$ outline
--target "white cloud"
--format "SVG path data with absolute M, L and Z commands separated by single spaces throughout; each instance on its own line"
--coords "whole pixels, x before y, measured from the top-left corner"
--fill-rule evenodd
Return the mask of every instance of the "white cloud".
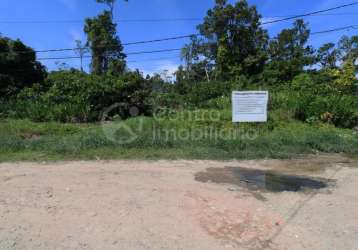
M 161 61 L 157 61 L 157 62 L 153 64 L 157 66 L 156 67 L 157 71 L 162 72 L 160 71 L 168 70 L 168 73 L 171 74 L 175 73 L 179 65 L 179 64 L 172 61 L 167 60 L 163 60 Z
M 173 74 L 176 72 L 180 64 L 176 62 L 168 60 L 158 60 L 160 61 L 156 61 L 148 62 L 148 64 L 141 64 L 143 65 L 135 64 L 129 64 L 130 68 L 138 68 L 142 72 L 144 76 L 149 75 L 153 76 L 156 72 L 157 73 L 159 74 L 165 71 L 167 71 L 167 76 L 172 76 L 174 80 L 174 78 Z

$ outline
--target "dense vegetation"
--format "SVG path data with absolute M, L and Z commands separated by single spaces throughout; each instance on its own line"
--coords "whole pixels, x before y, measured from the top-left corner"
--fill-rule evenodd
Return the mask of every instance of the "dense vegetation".
M 105 138 L 98 125 L 49 125 L 51 133 L 46 128 L 35 130 L 43 125 L 35 125 L 29 121 L 44 122 L 84 123 L 101 121 L 104 111 L 117 102 L 122 106 L 105 115 L 107 119 L 115 120 L 118 115 L 123 119 L 132 118 L 125 122 L 129 127 L 141 118 L 145 122 L 136 141 L 127 144 L 125 150 L 144 148 L 159 150 L 163 148 L 179 148 L 184 155 L 195 157 L 213 156 L 236 157 L 279 157 L 292 153 L 304 153 L 317 151 L 332 152 L 358 152 L 358 138 L 349 130 L 335 128 L 352 128 L 358 125 L 358 83 L 357 78 L 358 36 L 349 37 L 343 36 L 338 44 L 328 43 L 315 50 L 308 42 L 311 33 L 308 23 L 297 19 L 291 28 L 284 29 L 275 37 L 271 39 L 261 24 L 261 17 L 255 6 L 251 6 L 244 0 L 233 5 L 224 0 L 216 0 L 213 8 L 209 10 L 202 24 L 197 27 L 200 35 L 192 37 L 182 50 L 183 65 L 178 68 L 173 83 L 157 75 L 144 77 L 138 70 L 132 71 L 127 68 L 122 44 L 116 33 L 117 26 L 113 21 L 114 0 L 96 0 L 108 5 L 110 9 L 93 18 L 86 19 L 84 30 L 87 35 L 87 42 L 85 48 L 78 43 L 78 55 L 88 48 L 92 55 L 91 73 L 76 69 L 65 69 L 49 72 L 36 60 L 35 52 L 20 41 L 0 36 L 0 115 L 3 120 L 0 151 L 39 151 L 48 150 L 52 153 L 74 154 L 88 150 L 101 148 L 105 151 L 115 143 Z M 204 130 L 211 128 L 230 129 L 235 128 L 230 119 L 230 95 L 232 90 L 252 90 L 263 89 L 270 91 L 269 122 L 265 124 L 241 125 L 241 128 L 254 129 L 261 135 L 254 140 L 238 138 L 228 140 L 216 139 L 188 140 L 152 138 L 150 130 L 154 128 L 183 129 L 188 131 L 199 127 Z M 174 122 L 164 114 L 158 122 L 158 109 L 180 114 L 217 111 L 221 121 L 204 118 L 198 120 L 180 119 Z M 10 119 L 28 119 L 21 123 Z M 33 141 L 32 135 L 40 138 Z M 21 130 L 12 130 L 12 126 Z
M 353 136 L 350 130 L 335 128 L 329 125 L 315 124 L 309 125 L 298 122 L 286 120 L 282 114 L 274 114 L 282 119 L 280 123 L 273 119 L 267 124 L 245 124 L 238 126 L 232 125 L 230 112 L 222 112 L 219 119 L 214 121 L 204 114 L 210 110 L 203 109 L 194 111 L 185 111 L 165 115 L 158 120 L 151 117 L 138 117 L 122 122 L 137 135 L 133 140 L 129 140 L 124 144 L 118 143 L 129 135 L 117 130 L 114 137 L 109 138 L 104 131 L 110 131 L 112 126 L 117 129 L 115 124 L 108 123 L 104 126 L 93 124 L 35 123 L 25 120 L 5 120 L 0 123 L 0 161 L 21 160 L 33 160 L 114 159 L 122 158 L 135 159 L 155 159 L 159 158 L 172 159 L 188 158 L 193 159 L 244 159 L 267 158 L 285 158 L 305 154 L 315 154 L 320 152 L 335 153 L 344 153 L 351 155 L 358 153 L 358 136 Z M 233 131 L 238 131 L 238 136 L 231 136 Z M 173 115 L 181 119 L 171 119 Z M 194 119 L 197 115 L 201 119 Z

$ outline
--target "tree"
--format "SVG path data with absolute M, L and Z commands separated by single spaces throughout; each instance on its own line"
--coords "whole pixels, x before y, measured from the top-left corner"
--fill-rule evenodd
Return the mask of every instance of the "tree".
M 111 65 L 115 65 L 117 69 L 120 68 L 123 70 L 125 69 L 125 60 L 126 56 L 123 52 L 123 47 L 119 38 L 116 33 L 116 24 L 113 23 L 111 17 L 110 12 L 104 11 L 105 12 L 94 18 L 87 18 L 84 30 L 87 35 L 87 42 L 86 46 L 90 47 L 91 52 L 92 56 L 92 61 L 91 65 L 93 73 L 100 75 L 104 73 L 108 70 Z M 119 64 L 122 67 L 118 67 Z
M 302 20 L 298 20 L 294 22 L 294 27 L 290 29 L 285 29 L 280 32 L 277 37 L 270 41 L 268 50 L 269 52 L 269 60 L 267 68 L 266 73 L 269 71 L 273 72 L 276 78 L 281 81 L 292 81 L 293 78 L 303 72 L 305 67 L 314 64 L 314 59 L 313 55 L 314 51 L 312 47 L 306 45 L 310 35 L 310 31 L 307 24 Z
M 95 0 L 99 3 L 103 3 L 107 4 L 108 8 L 109 7 L 111 15 L 111 19 L 113 19 L 114 12 L 114 8 L 115 6 L 116 0 Z M 129 1 L 127 0 L 123 0 L 127 2 Z
M 191 38 L 191 42 L 183 47 L 181 51 L 181 59 L 185 61 L 186 67 L 185 72 L 186 70 L 186 79 L 190 79 L 190 74 L 192 69 L 192 65 L 198 62 L 199 60 L 199 54 L 203 54 L 204 53 L 203 48 L 204 48 L 203 41 L 196 36 L 192 36 Z
M 317 60 L 320 64 L 323 69 L 331 69 L 336 68 L 337 65 L 336 64 L 339 57 L 339 50 L 336 48 L 334 43 L 326 43 L 318 49 L 317 54 Z
M 30 87 L 36 83 L 42 84 L 46 76 L 46 69 L 40 62 L 36 61 L 36 55 L 35 51 L 31 48 L 27 46 L 19 40 L 13 40 L 9 38 L 0 36 L 0 98 L 9 97 L 13 96 L 20 92 L 23 88 Z
M 339 42 L 338 46 L 339 46 L 341 58 L 345 63 L 348 59 L 349 60 L 354 64 L 358 58 L 358 36 L 353 36 L 350 38 L 347 36 L 343 36 Z
M 255 6 L 249 6 L 246 0 L 237 1 L 235 5 L 228 4 L 227 0 L 216 0 L 214 8 L 209 10 L 206 17 L 204 19 L 204 23 L 198 26 L 199 31 L 207 40 L 205 45 L 210 52 L 208 59 L 216 62 L 216 69 L 221 77 L 225 78 L 240 74 L 252 75 L 260 73 L 263 69 L 264 64 L 266 60 L 266 55 L 265 51 L 268 39 L 267 31 L 261 28 L 261 15 L 259 15 Z
M 80 58 L 80 68 L 82 72 L 84 71 L 83 68 L 83 58 L 89 51 L 88 47 L 84 46 L 80 40 L 76 40 L 75 43 L 76 43 L 76 47 L 75 51 L 76 53 Z
M 343 64 L 341 69 L 334 69 L 329 71 L 330 75 L 335 79 L 333 82 L 333 87 L 340 92 L 343 93 L 351 94 L 354 90 L 358 81 L 357 82 L 356 73 L 356 67 L 352 61 L 350 60 L 346 60 Z

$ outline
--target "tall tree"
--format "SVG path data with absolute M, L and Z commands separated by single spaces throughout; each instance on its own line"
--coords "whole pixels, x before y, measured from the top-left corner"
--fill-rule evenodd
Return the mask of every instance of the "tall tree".
M 339 51 L 336 47 L 334 43 L 326 43 L 319 48 L 317 52 L 317 60 L 323 69 L 331 69 L 336 68 L 337 65 L 336 65 L 339 58 Z
M 17 94 L 21 90 L 27 87 L 31 87 L 35 83 L 43 83 L 46 76 L 46 69 L 40 62 L 36 61 L 36 55 L 35 51 L 31 48 L 27 46 L 19 40 L 13 40 L 9 38 L 0 36 L 0 98 L 9 97 Z
M 192 65 L 198 62 L 199 60 L 199 55 L 203 53 L 203 41 L 196 36 L 192 36 L 191 38 L 191 42 L 188 44 L 184 45 L 184 46 L 181 51 L 181 59 L 185 61 L 186 67 L 185 72 L 186 70 L 186 79 L 189 80 L 192 69 Z
M 261 28 L 261 18 L 255 6 L 250 6 L 246 0 L 237 1 L 234 5 L 229 4 L 227 0 L 216 0 L 214 8 L 208 11 L 203 23 L 197 27 L 200 32 L 207 40 L 206 45 L 210 52 L 210 60 L 214 60 L 220 75 L 224 77 L 231 74 L 244 74 L 251 75 L 256 74 L 262 71 L 266 58 L 265 50 L 267 46 L 268 36 L 267 31 Z
M 114 9 L 116 1 L 117 0 L 95 0 L 99 3 L 103 3 L 107 4 L 108 8 L 109 7 L 111 15 L 112 20 L 114 16 Z M 129 1 L 127 0 L 123 0 L 127 2 Z
M 110 65 L 122 65 L 123 71 L 125 67 L 125 60 L 126 56 L 123 52 L 123 47 L 119 38 L 116 32 L 116 24 L 113 23 L 110 12 L 105 10 L 103 13 L 94 18 L 87 18 L 84 30 L 87 35 L 87 45 L 90 49 L 92 54 L 92 61 L 91 65 L 93 73 L 100 75 L 104 73 L 108 70 Z
M 346 36 L 344 36 L 340 39 L 339 44 L 340 54 L 342 58 L 343 62 L 344 61 L 350 60 L 354 64 L 358 58 L 358 36 L 354 36 L 350 37 Z
M 79 40 L 77 40 L 75 41 L 76 45 L 75 52 L 80 58 L 80 68 L 82 72 L 84 71 L 83 68 L 83 58 L 89 51 L 88 47 L 87 47 L 81 43 L 83 42 Z
M 280 32 L 277 37 L 270 41 L 269 48 L 269 62 L 268 69 L 276 71 L 276 77 L 283 81 L 291 81 L 294 77 L 302 72 L 306 66 L 314 64 L 314 57 L 313 55 L 314 51 L 312 47 L 307 45 L 308 40 L 310 35 L 310 30 L 307 24 L 302 20 L 298 20 L 294 22 L 294 27 L 290 29 L 285 29 Z

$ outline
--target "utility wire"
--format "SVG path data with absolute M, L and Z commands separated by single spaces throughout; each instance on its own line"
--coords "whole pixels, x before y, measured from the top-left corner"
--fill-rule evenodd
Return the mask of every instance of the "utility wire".
M 193 36 L 197 36 L 199 34 L 187 34 L 189 35 L 177 36 L 159 39 L 149 40 L 140 41 L 124 43 L 121 45 L 126 46 L 141 44 L 153 43 L 165 41 L 182 39 L 187 38 L 189 38 Z M 77 48 L 60 48 L 62 49 L 56 49 L 42 50 L 38 50 L 34 51 L 37 53 L 54 52 L 71 51 L 75 51 L 79 49 Z M 118 47 L 116 46 L 108 46 L 102 45 L 104 46 L 100 46 L 92 47 L 93 48 L 103 48 Z M 28 53 L 27 51 L 23 51 L 23 52 L 20 51 L 16 53 Z M 83 48 L 92 48 L 89 46 L 87 46 Z
M 349 25 L 351 26 L 347 26 L 333 29 L 320 31 L 310 33 L 312 34 L 310 35 L 315 35 L 329 33 L 345 30 L 358 29 L 358 25 Z
M 311 35 L 317 35 L 322 34 L 335 32 L 345 30 L 358 29 L 358 25 L 349 25 L 351 26 L 346 26 L 332 29 L 319 31 L 315 32 L 312 32 Z M 127 55 L 132 55 L 147 54 L 158 53 L 175 51 L 179 51 L 182 49 L 166 49 L 162 50 L 157 50 L 147 51 L 131 52 L 125 54 Z M 54 60 L 73 59 L 78 59 L 81 57 L 77 56 L 71 56 L 67 57 L 58 57 L 42 58 L 36 59 L 39 60 Z M 85 56 L 82 58 L 91 58 L 91 56 Z M 193 34 L 189 36 L 193 36 Z
M 326 13 L 316 14 L 312 14 L 313 17 L 324 16 L 353 16 L 358 15 L 358 12 L 346 12 L 344 13 Z M 262 18 L 280 18 L 293 17 L 299 15 L 297 14 L 293 14 L 289 15 L 279 15 L 264 17 Z
M 158 39 L 143 41 L 132 42 L 126 43 L 121 44 L 125 46 L 141 44 L 152 43 L 165 41 L 174 40 L 180 39 L 189 38 L 193 36 L 195 36 L 198 34 L 188 34 L 190 35 L 186 35 L 173 37 Z
M 138 60 L 131 60 L 125 62 L 127 63 L 139 63 L 151 61 L 159 61 L 173 59 L 179 59 L 179 56 L 181 55 L 178 55 L 174 57 L 173 56 L 171 57 L 165 57 L 153 58 L 149 58 Z M 12 69 L 11 72 L 25 72 L 29 70 L 21 69 Z M 84 57 L 88 59 L 91 57 Z
M 277 20 L 267 21 L 268 22 L 263 22 L 262 25 L 275 23 L 290 20 L 308 16 L 316 15 L 322 13 L 347 7 L 355 5 L 358 5 L 358 1 L 353 3 L 347 4 L 323 10 L 321 10 L 313 12 L 300 15 L 297 15 Z M 142 44 L 158 42 L 172 40 L 180 39 L 201 35 L 199 34 L 190 34 L 188 35 L 158 39 L 153 40 L 141 41 L 126 43 L 125 43 L 121 45 L 128 46 L 138 44 Z M 61 49 L 57 49 L 43 50 L 34 51 L 37 53 L 51 52 L 70 51 L 74 51 L 77 49 L 75 48 L 65 48 Z M 346 29 L 350 28 L 354 28 L 355 30 L 355 26 L 350 26 L 352 27 L 344 27 L 332 30 L 323 31 L 311 33 L 312 34 L 316 34 L 332 32 Z M 18 51 L 17 53 L 31 53 L 29 52 L 23 51 L 25 52 Z M 99 48 L 102 47 L 109 47 L 107 46 L 98 46 Z M 90 47 L 86 47 L 84 48 L 88 48 Z
M 182 49 L 180 48 L 178 48 L 173 49 L 169 49 L 157 50 L 147 51 L 131 52 L 125 54 L 127 55 L 133 55 L 148 54 L 159 53 L 166 52 L 179 51 Z M 73 59 L 78 59 L 82 57 L 76 56 L 69 56 L 67 57 L 55 57 L 39 58 L 36 60 L 56 60 Z M 91 58 L 91 56 L 84 56 L 81 58 Z
M 158 39 L 151 40 L 141 41 L 127 43 L 121 44 L 125 46 L 137 44 L 142 44 L 159 42 L 164 41 L 188 38 L 195 36 L 199 36 L 201 34 L 188 34 L 190 35 L 186 35 L 173 37 Z M 315 32 L 311 32 L 311 35 L 317 35 L 319 34 L 330 33 L 345 30 L 358 29 L 358 25 L 351 25 L 349 26 L 339 27 L 337 28 L 319 31 Z M 76 48 L 62 48 L 64 49 L 59 49 L 39 50 L 35 51 L 36 53 L 53 52 L 71 51 L 75 51 L 78 49 Z M 24 51 L 19 51 L 16 53 L 28 53 L 30 52 Z M 107 46 L 97 46 L 100 47 L 109 47 Z M 89 48 L 91 47 L 87 47 L 85 48 Z
M 345 30 L 356 29 L 358 29 L 358 25 L 349 25 L 351 26 L 346 26 L 332 29 L 319 31 L 315 32 L 312 32 L 311 35 L 315 35 L 334 32 Z M 178 49 L 177 48 L 173 49 L 155 50 L 150 51 L 146 51 L 132 52 L 126 53 L 126 55 L 133 55 L 146 54 L 159 53 L 166 52 L 179 51 L 182 49 Z M 70 56 L 66 57 L 56 57 L 40 58 L 36 60 L 55 60 L 74 59 L 78 59 L 81 57 L 77 56 Z M 60 49 L 62 50 L 48 50 L 45 52 L 54 51 L 64 51 L 64 49 Z M 91 56 L 85 56 L 81 58 L 91 58 Z M 193 36 L 194 34 L 190 35 L 191 36 L 188 35 L 187 37 Z M 127 61 L 130 62 L 138 62 L 136 61 Z M 73 49 L 67 49 L 70 50 L 75 50 Z
M 322 13 L 339 9 L 356 5 L 358 5 L 358 1 L 352 3 L 338 6 L 331 8 L 326 9 L 313 12 L 308 13 L 285 18 L 281 19 L 264 22 L 261 24 L 263 25 L 276 23 L 300 18 L 314 15 Z
M 63 24 L 70 23 L 84 23 L 84 21 L 82 20 L 0 20 L 0 24 L 50 24 L 65 23 Z M 170 22 L 193 21 L 200 21 L 204 19 L 202 18 L 164 18 L 162 19 L 121 19 L 115 20 L 115 23 L 130 23 L 161 22 Z M 358 13 L 329 13 L 321 14 L 317 13 L 319 14 L 311 14 L 308 16 L 347 16 L 351 15 L 353 16 L 358 15 Z M 266 19 L 273 18 L 295 18 L 298 16 L 302 16 L 297 14 L 296 14 L 293 14 L 289 15 L 278 15 L 261 17 Z
M 50 24 L 65 23 L 63 24 L 72 23 L 83 23 L 86 21 L 82 20 L 0 20 L 0 24 Z M 162 19 L 118 19 L 113 22 L 118 23 L 127 23 L 146 22 L 166 22 L 187 21 L 200 21 L 204 18 L 166 18 Z
M 181 48 L 177 48 L 173 49 L 168 49 L 158 50 L 146 51 L 134 52 L 126 53 L 126 55 L 134 55 L 145 54 L 160 53 L 165 52 L 180 51 L 183 49 Z
M 162 60 L 175 59 L 179 59 L 177 58 L 181 55 L 178 55 L 174 57 L 173 56 L 171 57 L 166 57 L 154 58 L 150 58 L 138 60 L 131 60 L 125 62 L 129 63 L 139 63 L 149 61 L 158 61 Z

